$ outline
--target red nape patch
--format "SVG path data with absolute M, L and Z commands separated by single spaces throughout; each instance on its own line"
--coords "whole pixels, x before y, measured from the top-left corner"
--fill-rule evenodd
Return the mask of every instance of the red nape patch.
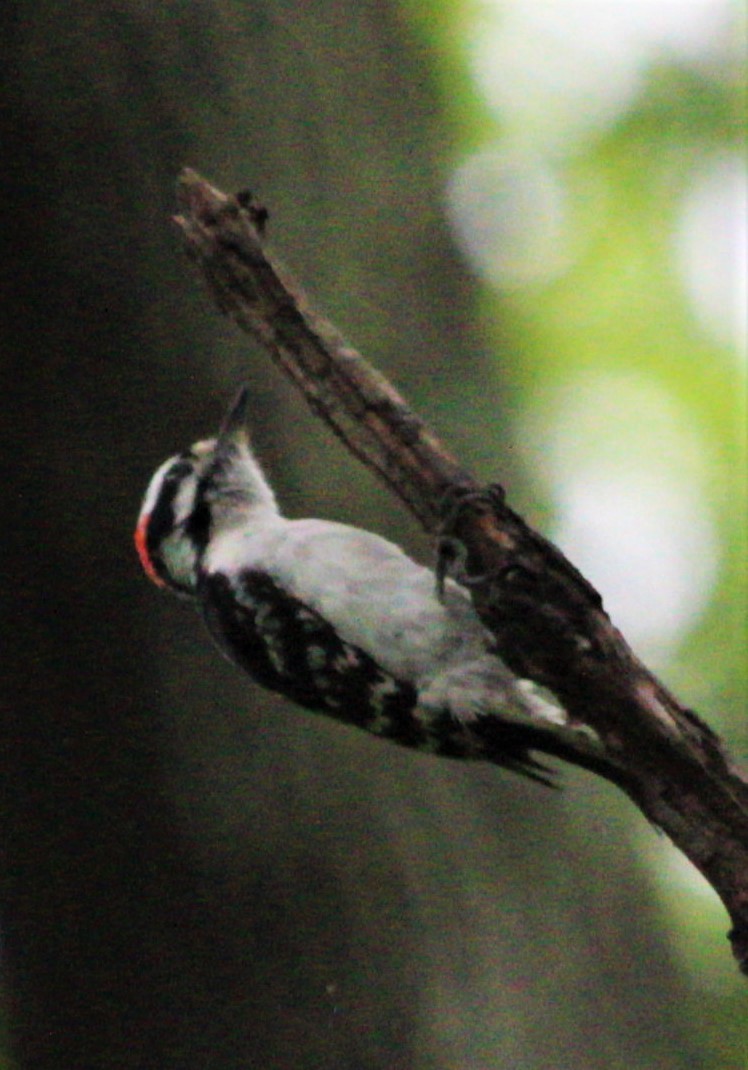
M 147 547 L 147 532 L 150 515 L 144 515 L 138 522 L 134 535 L 135 546 L 142 566 L 147 576 L 157 585 L 161 587 L 165 587 L 166 583 L 158 574 L 149 555 Z

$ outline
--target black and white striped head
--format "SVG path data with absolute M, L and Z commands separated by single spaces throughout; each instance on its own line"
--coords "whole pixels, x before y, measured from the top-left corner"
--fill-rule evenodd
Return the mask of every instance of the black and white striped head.
M 245 425 L 248 391 L 244 386 L 232 404 L 217 437 L 196 443 L 189 449 L 168 459 L 154 473 L 144 497 L 135 532 L 135 544 L 144 571 L 157 584 L 186 596 L 196 595 L 200 562 L 208 543 L 215 535 L 247 523 L 253 512 L 269 510 L 277 514 L 275 497 L 249 447 Z

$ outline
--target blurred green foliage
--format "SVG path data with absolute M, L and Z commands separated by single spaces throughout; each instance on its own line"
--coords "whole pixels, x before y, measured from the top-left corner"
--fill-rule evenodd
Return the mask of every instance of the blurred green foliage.
M 744 21 L 736 10 L 732 31 L 737 60 L 716 73 L 661 57 L 647 67 L 645 80 L 629 106 L 559 163 L 568 199 L 571 265 L 548 282 L 506 290 L 484 281 L 476 286 L 476 307 L 498 368 L 497 382 L 519 412 L 531 405 L 539 392 L 602 373 L 652 383 L 672 402 L 701 444 L 699 462 L 705 472 L 700 501 L 717 519 L 719 568 L 707 603 L 661 670 L 676 690 L 688 695 L 726 737 L 734 753 L 745 762 L 748 755 L 748 591 L 746 521 L 748 516 L 746 358 L 743 337 L 732 344 L 714 338 L 699 322 L 677 271 L 674 244 L 682 198 L 706 157 L 732 152 L 743 159 L 747 130 Z M 717 1069 L 744 1067 L 748 1042 L 743 983 L 714 958 L 722 953 L 707 936 L 721 907 L 681 873 L 676 879 L 663 854 L 657 854 L 652 867 L 665 869 L 660 888 L 664 924 L 671 918 L 676 946 L 692 978 L 695 1014 L 713 1052 L 708 1065 Z M 471 76 L 468 47 L 470 23 L 481 4 L 402 0 L 400 7 L 412 32 L 428 47 L 436 73 L 445 121 L 437 151 L 447 180 L 450 167 L 486 143 L 500 142 L 507 132 L 499 115 L 486 104 Z M 552 528 L 556 505 L 550 487 L 531 470 L 538 457 L 531 444 L 518 444 L 528 457 L 528 481 L 515 489 L 526 510 Z M 742 230 L 735 219 L 736 276 L 722 279 L 743 303 L 738 272 Z M 518 420 L 514 431 L 527 434 L 529 425 Z M 690 458 L 682 458 L 686 479 Z

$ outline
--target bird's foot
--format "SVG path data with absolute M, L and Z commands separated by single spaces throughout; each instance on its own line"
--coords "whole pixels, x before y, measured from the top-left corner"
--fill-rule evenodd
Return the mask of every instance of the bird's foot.
M 500 484 L 490 484 L 485 487 L 478 487 L 456 484 L 447 488 L 440 504 L 441 523 L 437 531 L 435 570 L 436 592 L 439 599 L 443 602 L 446 579 L 450 577 L 464 587 L 475 587 L 487 582 L 493 578 L 492 574 L 475 575 L 469 572 L 468 553 L 464 543 L 453 533 L 461 514 L 465 509 L 483 505 L 495 510 L 505 504 L 505 490 Z

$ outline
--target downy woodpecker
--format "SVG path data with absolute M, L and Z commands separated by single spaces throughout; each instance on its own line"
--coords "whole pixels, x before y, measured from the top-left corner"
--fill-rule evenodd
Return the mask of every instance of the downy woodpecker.
M 565 723 L 563 712 L 540 696 L 529 682 L 517 679 L 488 647 L 490 638 L 477 616 L 466 590 L 449 578 L 438 596 L 433 572 L 415 563 L 399 548 L 378 535 L 343 524 L 315 519 L 287 519 L 281 515 L 273 492 L 251 450 L 245 427 L 248 392 L 245 386 L 232 405 L 217 438 L 200 442 L 163 463 L 153 476 L 144 499 L 134 538 L 144 571 L 157 584 L 196 602 L 219 649 L 257 682 L 310 710 L 318 711 L 404 745 L 447 756 L 488 760 L 547 783 L 552 772 L 532 757 L 530 750 L 543 751 L 610 776 L 610 766 L 593 735 Z

